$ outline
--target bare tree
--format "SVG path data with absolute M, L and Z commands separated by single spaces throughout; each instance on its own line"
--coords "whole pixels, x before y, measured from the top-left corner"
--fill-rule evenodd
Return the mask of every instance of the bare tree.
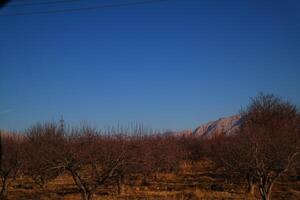
M 0 172 L 1 184 L 0 199 L 3 200 L 7 198 L 7 194 L 8 188 L 11 184 L 14 180 L 15 181 L 19 173 L 23 163 L 22 154 L 22 146 L 23 140 L 15 135 L 7 135 L 3 138 L 1 133 L 0 131 L 0 138 L 1 138 L 0 142 L 1 146 L 0 145 L 1 150 L 0 155 Z
M 120 138 L 118 138 L 123 140 L 122 144 L 123 146 L 123 158 L 120 163 L 118 168 L 116 170 L 115 176 L 117 183 L 118 194 L 121 195 L 124 193 L 125 189 L 124 187 L 124 183 L 127 177 L 132 174 L 136 173 L 141 172 L 142 166 L 141 158 L 139 155 L 141 151 L 141 147 L 139 144 L 138 140 L 135 136 L 131 136 L 129 137 L 124 135 Z
M 221 139 L 219 138 L 215 144 L 214 152 L 215 152 L 221 165 L 233 174 L 238 174 L 250 183 L 253 192 L 253 184 L 255 183 L 258 187 L 260 195 L 263 200 L 270 200 L 274 184 L 278 178 L 288 171 L 291 165 L 299 158 L 300 148 L 299 113 L 294 105 L 273 95 L 265 95 L 261 94 L 253 100 L 248 107 L 242 114 L 242 125 L 240 133 L 236 135 Z
M 102 185 L 113 176 L 114 173 L 119 166 L 123 158 L 123 152 L 121 151 L 122 143 L 114 137 L 98 135 L 91 129 L 85 128 L 81 130 L 74 130 L 72 134 L 67 139 L 64 145 L 59 150 L 61 153 L 55 160 L 57 168 L 63 169 L 70 173 L 77 188 L 81 195 L 83 200 L 91 200 L 97 188 Z
M 25 159 L 25 164 L 24 171 L 27 176 L 31 177 L 34 182 L 40 189 L 44 189 L 49 181 L 59 176 L 62 172 L 55 164 L 55 160 L 61 152 L 56 151 L 64 144 L 65 138 L 64 134 L 57 124 L 51 123 L 46 124 L 38 124 L 32 127 L 26 131 L 26 136 L 27 142 L 25 146 L 25 151 L 24 155 Z
M 288 171 L 291 165 L 298 159 L 299 159 L 300 149 L 299 113 L 294 105 L 273 95 L 264 95 L 262 94 L 254 99 L 243 115 L 244 120 L 241 132 L 242 138 L 251 145 L 250 149 L 251 155 L 251 163 L 254 175 L 255 175 L 262 199 L 267 200 L 271 198 L 272 189 L 276 180 L 283 174 Z

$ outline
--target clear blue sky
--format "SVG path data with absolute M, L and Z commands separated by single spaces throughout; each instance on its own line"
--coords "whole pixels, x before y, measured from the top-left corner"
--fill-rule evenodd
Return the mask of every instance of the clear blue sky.
M 84 121 L 95 127 L 102 127 L 118 123 L 125 124 L 133 122 L 139 122 L 153 128 L 178 130 L 188 128 L 194 128 L 204 122 L 239 112 L 240 108 L 248 103 L 250 98 L 261 92 L 278 94 L 298 105 L 300 101 L 300 0 L 170 0 L 162 2 L 77 12 L 22 16 L 0 16 L 0 129 L 21 130 L 37 122 L 59 120 L 62 113 L 67 123 L 76 124 Z M 13 7 L 12 3 L 0 11 L 1 15 L 12 13 L 34 12 L 38 11 L 75 8 L 139 1 L 137 0 L 86 0 L 72 3 Z M 29 2 L 42 2 L 35 0 Z

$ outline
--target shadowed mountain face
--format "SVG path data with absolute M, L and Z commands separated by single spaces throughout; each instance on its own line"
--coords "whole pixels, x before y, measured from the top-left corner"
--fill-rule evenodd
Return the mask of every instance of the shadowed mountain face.
M 239 130 L 241 123 L 241 116 L 239 115 L 233 115 L 235 116 L 226 117 L 218 119 L 219 120 L 209 122 L 200 126 L 194 130 L 192 134 L 197 136 L 206 137 L 211 137 L 217 134 L 223 133 L 227 135 L 233 134 L 234 133 L 238 130 Z

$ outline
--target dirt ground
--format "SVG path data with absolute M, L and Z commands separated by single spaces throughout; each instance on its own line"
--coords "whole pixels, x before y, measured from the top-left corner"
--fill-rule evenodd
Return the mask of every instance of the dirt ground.
M 117 194 L 117 186 L 115 182 L 109 183 L 98 189 L 94 197 L 95 200 L 162 200 L 211 200 L 218 199 L 222 200 L 229 199 L 248 199 L 250 200 L 259 199 L 259 196 L 253 197 L 246 195 L 243 187 L 227 182 L 220 174 L 216 174 L 214 167 L 209 161 L 205 160 L 195 164 L 183 164 L 181 169 L 178 173 L 168 174 L 160 174 L 155 178 L 149 178 L 145 184 L 139 175 L 132 176 L 126 180 L 124 194 L 120 195 Z M 81 196 L 77 191 L 70 176 L 64 175 L 50 182 L 45 189 L 36 189 L 30 181 L 24 178 L 10 187 L 8 195 L 8 200 L 48 200 L 52 199 L 59 200 L 80 200 Z M 288 176 L 275 183 L 272 199 L 292 200 L 296 200 L 300 199 L 300 180 L 290 176 Z

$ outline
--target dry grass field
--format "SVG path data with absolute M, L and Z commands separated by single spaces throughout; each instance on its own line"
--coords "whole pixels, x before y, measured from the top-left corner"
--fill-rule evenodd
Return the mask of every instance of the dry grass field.
M 149 200 L 198 200 L 203 199 L 207 200 L 220 199 L 259 199 L 259 196 L 253 197 L 246 195 L 243 187 L 229 183 L 223 178 L 221 174 L 216 174 L 216 170 L 211 162 L 204 160 L 195 164 L 183 164 L 180 170 L 175 174 L 159 174 L 154 178 L 149 178 L 145 183 L 139 175 L 128 177 L 125 182 L 125 190 L 123 195 L 117 195 L 117 185 L 114 181 L 109 182 L 103 187 L 98 189 L 94 198 L 96 200 Z M 59 200 L 80 200 L 81 198 L 74 185 L 71 177 L 66 174 L 54 180 L 48 184 L 46 188 L 42 189 L 36 189 L 30 181 L 25 177 L 17 181 L 18 183 L 11 186 L 9 190 L 8 200 L 25 200 L 29 199 L 36 200 L 48 200 L 52 199 Z M 272 199 L 284 199 L 295 200 L 300 199 L 300 180 L 290 177 L 286 177 L 276 183 Z M 212 188 L 219 185 L 219 188 Z

